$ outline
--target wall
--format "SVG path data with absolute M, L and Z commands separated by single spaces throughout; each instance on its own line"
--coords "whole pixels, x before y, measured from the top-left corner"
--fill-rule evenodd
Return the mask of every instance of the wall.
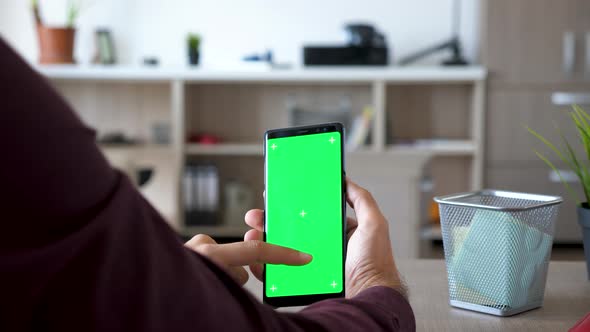
M 93 47 L 92 32 L 95 27 L 105 26 L 111 28 L 115 35 L 117 50 L 122 63 L 137 64 L 144 55 L 154 55 L 159 57 L 164 65 L 181 65 L 186 62 L 184 38 L 187 32 L 199 32 L 204 36 L 202 60 L 205 65 L 227 67 L 238 63 L 244 54 L 272 48 L 278 60 L 301 64 L 301 45 L 309 43 L 333 43 L 344 42 L 345 36 L 342 28 L 345 22 L 373 22 L 386 35 L 395 59 L 421 48 L 442 41 L 450 36 L 452 0 L 366 0 L 362 1 L 312 0 L 287 1 L 283 0 L 253 0 L 247 1 L 225 0 L 128 0 L 124 1 L 106 0 L 85 0 L 87 7 L 79 18 L 76 57 L 80 63 L 90 62 Z M 0 0 L 0 34 L 30 60 L 37 59 L 37 47 L 32 16 L 28 7 L 30 1 L 20 0 Z M 463 0 L 462 11 L 461 34 L 467 56 L 472 60 L 477 58 L 479 19 L 479 0 Z M 41 0 L 44 18 L 50 23 L 58 25 L 65 21 L 65 0 Z M 438 62 L 437 58 L 430 58 L 429 63 Z

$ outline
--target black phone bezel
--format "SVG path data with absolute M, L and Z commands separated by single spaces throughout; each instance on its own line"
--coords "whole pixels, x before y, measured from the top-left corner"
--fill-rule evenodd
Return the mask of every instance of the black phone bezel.
M 290 296 L 276 297 L 266 297 L 266 269 L 263 270 L 263 302 L 274 307 L 302 306 L 326 299 L 335 298 L 341 298 L 345 296 L 345 268 L 347 241 L 346 232 L 346 176 L 345 169 L 344 128 L 341 123 L 326 123 L 322 124 L 269 130 L 265 132 L 263 145 L 264 153 L 264 179 L 265 191 L 267 186 L 267 164 L 266 147 L 268 139 L 298 136 L 336 132 L 340 133 L 341 147 L 341 161 L 342 219 L 342 242 L 343 246 L 342 251 L 342 277 L 341 284 L 343 285 L 342 292 L 336 293 Z M 264 202 L 265 206 L 264 217 L 264 230 L 266 230 L 266 225 L 267 203 L 265 194 Z M 264 241 L 266 241 L 266 231 L 264 231 Z

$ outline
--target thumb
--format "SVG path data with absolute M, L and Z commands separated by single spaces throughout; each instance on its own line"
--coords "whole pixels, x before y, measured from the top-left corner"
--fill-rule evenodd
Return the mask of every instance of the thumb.
M 348 178 L 346 180 L 347 187 L 346 190 L 347 200 L 348 204 L 354 209 L 359 227 L 367 226 L 369 224 L 378 222 L 385 219 L 382 214 L 376 202 L 371 193 Z

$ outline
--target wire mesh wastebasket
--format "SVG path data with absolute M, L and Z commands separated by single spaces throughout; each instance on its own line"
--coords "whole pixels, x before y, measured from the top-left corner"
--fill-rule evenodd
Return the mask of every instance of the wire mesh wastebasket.
M 440 210 L 442 234 L 449 287 L 450 305 L 462 308 L 500 316 L 509 316 L 542 306 L 547 272 L 552 245 L 556 218 L 562 198 L 558 197 L 491 190 L 478 191 L 435 198 Z

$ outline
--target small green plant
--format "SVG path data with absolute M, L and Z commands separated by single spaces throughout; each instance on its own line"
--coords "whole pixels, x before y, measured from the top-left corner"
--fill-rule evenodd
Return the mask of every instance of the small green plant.
M 189 49 L 196 51 L 198 51 L 199 50 L 201 38 L 200 35 L 196 34 L 188 34 L 187 39 Z
M 590 169 L 588 161 L 590 160 L 590 115 L 579 106 L 573 105 L 573 110 L 569 114 L 576 128 L 578 136 L 584 148 L 586 156 L 585 161 L 576 154 L 571 145 L 562 133 L 558 131 L 564 146 L 561 150 L 543 136 L 527 126 L 527 130 L 553 151 L 557 157 L 567 165 L 576 175 L 579 179 L 582 185 L 585 197 L 585 202 L 581 201 L 569 184 L 565 181 L 557 167 L 544 155 L 534 149 L 535 154 L 549 166 L 558 176 L 569 192 L 576 200 L 578 205 L 587 205 L 590 201 Z
M 75 23 L 77 19 L 80 14 L 81 5 L 80 1 L 71 0 L 68 2 L 67 11 L 67 19 L 66 26 L 70 28 L 73 28 Z
M 82 8 L 82 0 L 69 0 L 66 9 L 66 27 L 73 28 L 75 23 L 79 16 L 81 12 Z M 31 0 L 31 7 L 34 13 L 35 19 L 38 24 L 41 24 L 40 9 L 39 0 Z
M 41 20 L 39 6 L 38 0 L 31 0 L 31 9 L 32 7 L 34 17 L 37 24 L 41 24 Z

